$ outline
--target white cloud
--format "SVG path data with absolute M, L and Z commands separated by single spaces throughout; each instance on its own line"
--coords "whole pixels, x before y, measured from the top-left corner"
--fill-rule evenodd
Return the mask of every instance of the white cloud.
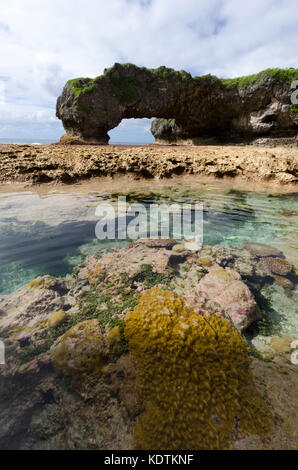
M 220 76 L 238 76 L 256 72 L 268 67 L 278 67 L 297 66 L 298 12 L 296 0 L 251 0 L 245 3 L 238 0 L 111 0 L 42 0 L 1 0 L 0 8 L 0 137 L 43 137 L 58 138 L 63 131 L 61 125 L 55 118 L 55 102 L 66 80 L 78 76 L 96 76 L 115 62 L 130 62 L 151 67 L 165 65 L 178 69 L 185 69 L 196 75 L 210 73 Z M 139 125 L 130 120 L 124 129 L 141 137 L 149 127 L 149 121 Z

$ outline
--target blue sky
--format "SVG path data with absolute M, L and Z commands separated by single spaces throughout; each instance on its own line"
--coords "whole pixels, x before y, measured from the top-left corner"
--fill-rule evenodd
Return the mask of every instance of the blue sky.
M 55 106 L 57 97 L 68 79 L 80 76 L 97 76 L 116 62 L 131 62 L 141 66 L 156 67 L 164 65 L 178 69 L 184 69 L 195 75 L 211 73 L 221 77 L 233 77 L 257 72 L 268 67 L 297 67 L 298 23 L 297 0 L 251 0 L 246 2 L 239 0 L 96 0 L 0 0 L 0 138 L 8 137 L 58 140 L 64 131 L 60 122 L 55 118 Z M 151 140 L 150 120 L 125 120 L 111 133 L 113 141 L 126 141 L 147 142 Z

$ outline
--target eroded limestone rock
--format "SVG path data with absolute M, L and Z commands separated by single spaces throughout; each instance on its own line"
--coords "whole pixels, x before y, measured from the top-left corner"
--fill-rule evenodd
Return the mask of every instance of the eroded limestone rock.
M 114 128 L 125 118 L 163 118 L 162 122 L 153 122 L 152 131 L 158 141 L 173 143 L 179 140 L 200 144 L 204 139 L 230 140 L 247 141 L 260 136 L 296 137 L 298 126 L 298 116 L 291 106 L 291 82 L 298 77 L 298 71 L 294 69 L 269 69 L 253 76 L 230 80 L 222 80 L 210 75 L 195 77 L 184 71 L 177 71 L 164 67 L 149 69 L 131 64 L 117 64 L 105 70 L 104 74 L 95 78 L 79 78 L 68 81 L 57 101 L 57 116 L 62 122 L 67 134 L 61 140 L 66 143 L 86 143 L 105 144 L 109 140 L 108 131 Z

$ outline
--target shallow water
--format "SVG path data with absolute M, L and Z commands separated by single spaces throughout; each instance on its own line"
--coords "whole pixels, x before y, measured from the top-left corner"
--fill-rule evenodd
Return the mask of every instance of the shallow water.
M 124 245 L 126 241 L 96 240 L 95 233 L 96 222 L 100 219 L 95 214 L 96 207 L 103 200 L 115 199 L 119 194 L 124 195 L 132 202 L 141 202 L 148 207 L 153 203 L 162 202 L 202 202 L 204 206 L 204 245 L 220 244 L 242 247 L 243 242 L 249 240 L 273 245 L 282 250 L 287 258 L 298 268 L 298 217 L 294 215 L 284 215 L 282 211 L 298 211 L 298 200 L 297 193 L 289 193 L 281 194 L 263 189 L 243 191 L 236 187 L 222 183 L 214 183 L 202 184 L 190 178 L 177 179 L 164 182 L 147 182 L 101 180 L 96 183 L 76 185 L 70 187 L 25 189 L 7 186 L 0 189 L 0 294 L 8 294 L 39 275 L 48 274 L 63 276 L 72 271 L 74 266 L 83 260 L 86 255 L 117 245 Z M 281 289 L 268 294 L 269 301 L 273 299 L 273 309 L 282 319 L 285 333 L 293 333 L 297 327 L 297 314 L 295 297 L 288 298 Z

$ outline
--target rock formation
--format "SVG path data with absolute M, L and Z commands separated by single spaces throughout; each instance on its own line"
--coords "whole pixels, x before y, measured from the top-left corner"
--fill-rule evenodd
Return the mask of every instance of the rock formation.
M 246 181 L 250 180 L 266 185 L 281 184 L 290 187 L 296 185 L 298 181 L 298 160 L 296 144 L 282 147 L 278 143 L 281 139 L 272 139 L 278 141 L 270 146 L 256 148 L 252 146 L 241 145 L 241 153 L 238 145 L 228 146 L 170 146 L 159 146 L 129 147 L 85 145 L 78 148 L 74 145 L 65 146 L 57 145 L 46 146 L 36 145 L 0 145 L 0 183 L 17 182 L 25 182 L 31 184 L 47 183 L 52 181 L 69 183 L 96 176 L 133 175 L 137 178 L 167 178 L 177 175 L 195 175 L 210 178 L 240 178 Z M 293 211 L 286 211 L 285 215 L 294 216 Z M 275 144 L 280 146 L 273 149 Z
M 291 102 L 291 95 L 296 93 L 291 87 L 292 82 L 298 78 L 298 69 L 268 69 L 255 75 L 233 79 L 220 79 L 211 75 L 195 77 L 184 71 L 176 71 L 163 66 L 156 69 L 149 69 L 131 64 L 120 64 L 116 63 L 113 67 L 105 70 L 103 75 L 95 78 L 79 78 L 68 81 L 57 101 L 57 117 L 61 119 L 67 133 L 62 140 L 71 143 L 108 143 L 108 131 L 114 128 L 125 118 L 163 118 L 152 123 L 152 131 L 157 140 L 164 142 L 188 141 L 199 144 L 202 139 L 233 140 L 248 141 L 261 136 L 286 137 L 295 138 L 298 131 L 298 108 Z

